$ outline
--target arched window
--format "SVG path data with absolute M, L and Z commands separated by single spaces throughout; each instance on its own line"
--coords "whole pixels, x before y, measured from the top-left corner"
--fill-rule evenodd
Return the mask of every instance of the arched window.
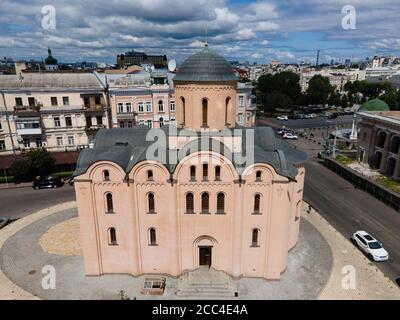
M 113 202 L 113 197 L 111 193 L 107 193 L 106 196 L 106 213 L 114 213 Z
M 163 106 L 163 102 L 164 101 L 160 100 L 158 102 L 158 110 L 159 112 L 163 112 L 164 111 Z
M 181 99 L 182 107 L 182 124 L 185 124 L 185 98 L 183 97 L 179 98 Z
M 260 204 L 261 196 L 258 194 L 257 193 L 254 197 L 254 208 L 253 213 L 255 214 L 259 214 L 260 212 Z
M 113 228 L 109 228 L 108 233 L 109 233 L 108 238 L 109 236 L 109 245 L 116 245 L 118 244 L 117 241 L 116 231 L 115 228 L 111 227 Z
M 205 214 L 208 213 L 209 213 L 209 194 L 207 193 L 203 193 L 201 196 L 201 212 Z
M 258 243 L 259 239 L 259 230 L 257 229 L 253 229 L 252 232 L 252 242 L 251 246 L 256 247 L 260 245 Z
M 224 193 L 218 193 L 217 196 L 217 213 L 221 214 L 224 213 L 225 213 L 225 197 Z
M 221 168 L 220 166 L 216 166 L 215 169 L 215 180 L 217 180 L 217 181 L 221 180 Z
M 159 119 L 159 124 L 160 128 L 164 126 L 164 120 L 161 116 Z
M 208 165 L 209 164 L 205 163 L 203 165 L 203 181 L 208 181 Z
M 225 125 L 226 125 L 230 124 L 228 122 L 228 114 L 231 101 L 231 98 L 229 97 L 226 98 L 225 113 Z
M 149 181 L 153 181 L 153 171 L 152 170 L 148 170 L 147 173 L 147 180 Z
M 153 245 L 151 246 L 157 245 L 156 236 L 156 232 L 155 228 L 150 228 L 149 231 L 149 245 Z
M 148 213 L 155 213 L 155 202 L 154 195 L 153 193 L 149 193 L 148 196 Z
M 190 179 L 191 181 L 195 181 L 196 179 L 196 168 L 195 166 L 191 166 L 190 169 Z
M 110 179 L 110 175 L 108 170 L 104 170 L 103 173 L 103 180 L 105 181 L 109 181 Z
M 207 127 L 208 125 L 208 100 L 204 98 L 202 101 L 202 125 L 203 127 Z
M 256 181 L 259 181 L 257 182 L 261 181 L 262 173 L 261 171 L 256 171 Z
M 194 213 L 194 197 L 193 193 L 187 193 L 186 196 L 186 213 Z

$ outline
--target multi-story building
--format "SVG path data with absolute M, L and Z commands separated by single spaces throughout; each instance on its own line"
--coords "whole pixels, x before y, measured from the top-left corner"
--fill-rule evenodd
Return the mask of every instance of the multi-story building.
M 344 92 L 344 85 L 348 82 L 353 82 L 357 80 L 362 81 L 360 80 L 365 80 L 365 71 L 358 69 L 334 69 L 328 68 L 330 69 L 323 69 L 318 71 L 316 70 L 305 69 L 301 72 L 300 77 L 300 85 L 303 92 L 307 90 L 310 81 L 312 77 L 316 75 L 320 75 L 329 79 L 331 85 L 335 87 L 340 92 Z
M 28 148 L 45 147 L 50 151 L 58 151 L 75 150 L 87 147 L 94 136 L 96 130 L 103 127 L 108 127 L 108 117 L 105 111 L 106 101 L 103 88 L 94 74 L 86 73 L 22 73 L 18 75 L 6 75 L 0 76 L 0 118 L 1 122 L 0 137 L 0 154 L 21 152 Z
M 151 64 L 158 68 L 163 68 L 167 67 L 167 59 L 166 55 L 147 55 L 147 54 L 143 52 L 139 52 L 132 50 L 134 51 L 130 51 L 123 54 L 117 55 L 117 66 L 122 67 L 134 65 Z
M 136 125 L 146 125 L 153 128 L 159 128 L 170 123 L 179 126 L 176 122 L 176 106 L 175 91 L 173 83 L 174 74 L 164 70 L 146 71 L 142 70 L 135 73 L 127 74 L 97 74 L 103 85 L 108 87 L 110 106 L 112 117 L 112 127 L 131 128 Z M 256 106 L 256 100 L 252 92 L 253 87 L 249 84 L 239 82 L 237 92 L 237 98 L 236 121 L 239 125 L 246 126 L 253 126 L 255 122 Z

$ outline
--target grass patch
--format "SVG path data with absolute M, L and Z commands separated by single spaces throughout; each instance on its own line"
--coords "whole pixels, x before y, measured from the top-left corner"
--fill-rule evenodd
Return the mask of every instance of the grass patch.
M 2 176 L 0 176 L 0 183 L 6 183 L 6 182 L 10 183 L 14 181 L 14 177 L 12 176 L 7 176 L 7 180 L 6 177 Z
M 394 180 L 390 178 L 382 176 L 375 179 L 375 182 L 381 185 L 394 192 L 399 193 L 400 193 L 400 184 Z
M 339 154 L 336 156 L 336 160 L 340 162 L 341 164 L 346 165 L 350 164 L 356 161 L 356 160 L 350 158 L 341 154 Z
M 51 174 L 51 175 L 60 177 L 61 178 L 65 178 L 69 177 L 73 175 L 74 171 L 62 171 L 64 172 L 59 172 Z

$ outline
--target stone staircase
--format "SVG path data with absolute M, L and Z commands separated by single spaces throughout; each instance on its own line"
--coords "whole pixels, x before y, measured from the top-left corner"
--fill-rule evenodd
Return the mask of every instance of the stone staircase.
M 236 291 L 236 287 L 229 275 L 221 271 L 214 270 L 214 269 L 202 266 L 196 270 L 183 274 L 179 280 L 179 283 L 176 290 L 176 295 L 183 297 L 233 297 Z

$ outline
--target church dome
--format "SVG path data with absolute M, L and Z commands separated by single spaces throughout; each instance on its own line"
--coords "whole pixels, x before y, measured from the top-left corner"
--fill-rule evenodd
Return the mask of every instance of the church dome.
M 184 61 L 179 68 L 176 75 L 173 80 L 176 81 L 205 82 L 228 81 L 238 81 L 233 69 L 226 59 L 213 52 L 206 46 L 203 50 L 191 56 Z
M 50 65 L 56 65 L 58 61 L 52 56 L 52 53 L 50 48 L 48 48 L 48 56 L 45 60 L 45 64 Z

